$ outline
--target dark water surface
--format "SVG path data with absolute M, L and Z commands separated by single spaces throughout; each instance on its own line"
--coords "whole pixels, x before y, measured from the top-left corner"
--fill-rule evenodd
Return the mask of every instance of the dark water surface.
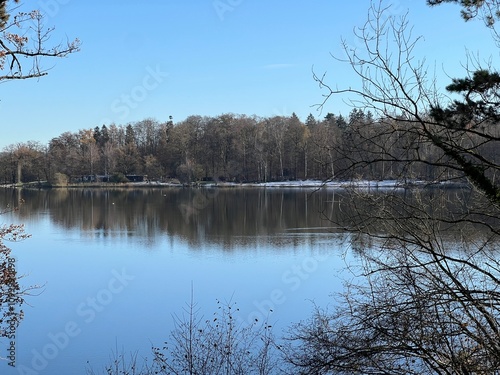
M 244 322 L 269 315 L 279 337 L 282 329 L 309 316 L 313 307 L 312 300 L 323 307 L 329 303 L 331 292 L 340 288 L 339 270 L 343 269 L 347 235 L 332 228 L 326 217 L 336 216 L 340 191 L 326 190 L 245 188 L 217 189 L 150 188 L 105 190 L 95 189 L 55 190 L 0 190 L 0 207 L 13 206 L 22 198 L 25 202 L 17 212 L 0 216 L 1 224 L 24 223 L 33 237 L 21 243 L 11 243 L 18 273 L 26 276 L 20 281 L 23 286 L 41 285 L 24 307 L 25 317 L 16 332 L 16 369 L 0 361 L 0 374 L 84 374 L 88 360 L 94 369 L 101 370 L 114 351 L 138 352 L 140 357 L 150 357 L 151 345 L 162 346 L 173 326 L 172 314 L 180 315 L 193 290 L 195 300 L 202 313 L 209 317 L 215 310 L 217 300 L 236 302 L 240 308 L 238 319 Z M 0 339 L 0 357 L 7 356 L 8 341 Z

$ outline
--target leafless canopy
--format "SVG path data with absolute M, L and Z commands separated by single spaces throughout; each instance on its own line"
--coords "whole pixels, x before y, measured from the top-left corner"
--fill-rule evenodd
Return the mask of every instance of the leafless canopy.
M 51 58 L 64 57 L 71 53 L 79 51 L 80 43 L 78 39 L 64 43 L 49 46 L 49 41 L 54 28 L 45 26 L 44 21 L 44 15 L 38 10 L 34 10 L 27 12 L 23 11 L 19 11 L 19 5 L 9 8 L 9 0 L 0 1 L 0 81 L 24 79 L 41 77 L 48 73 L 48 69 L 43 67 L 41 63 L 43 58 Z
M 446 90 L 462 94 L 462 100 L 452 100 L 437 90 L 424 61 L 417 61 L 414 57 L 419 38 L 413 36 L 407 15 L 392 14 L 392 8 L 373 3 L 366 24 L 355 33 L 360 43 L 356 49 L 344 40 L 345 60 L 359 77 L 360 87 L 339 89 L 328 84 L 325 76 L 315 76 L 320 86 L 326 90 L 323 105 L 333 96 L 347 94 L 355 107 L 376 112 L 375 120 L 346 129 L 353 141 L 336 145 L 344 161 L 342 173 L 390 168 L 398 162 L 399 179 L 410 184 L 415 181 L 417 168 L 433 167 L 438 172 L 428 184 L 440 189 L 387 190 L 382 194 L 371 191 L 350 190 L 350 196 L 337 203 L 345 217 L 340 223 L 353 234 L 349 246 L 348 268 L 352 276 L 346 283 L 344 292 L 337 296 L 333 311 L 319 309 L 309 321 L 297 325 L 290 333 L 290 342 L 286 351 L 288 360 L 307 374 L 491 374 L 500 371 L 500 265 L 497 254 L 500 237 L 500 191 L 496 176 L 500 167 L 498 121 L 498 75 L 490 67 L 470 66 L 466 78 L 453 80 Z M 461 188 L 450 190 L 451 183 Z

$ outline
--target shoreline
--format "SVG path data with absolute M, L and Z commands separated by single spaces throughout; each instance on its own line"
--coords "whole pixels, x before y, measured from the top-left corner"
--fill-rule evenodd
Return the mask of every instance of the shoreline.
M 78 183 L 63 185 L 51 185 L 44 182 L 36 182 L 21 184 L 1 184 L 0 187 L 4 188 L 21 189 L 80 189 L 84 188 L 109 189 L 158 188 L 308 188 L 321 189 L 325 188 L 340 189 L 352 188 L 365 189 L 406 189 L 418 187 L 459 188 L 466 188 L 470 186 L 466 183 L 446 181 L 434 181 L 412 180 L 405 181 L 395 180 L 363 180 L 337 181 L 303 180 L 301 181 L 283 181 L 252 183 L 252 182 L 239 183 L 231 182 L 198 182 L 186 183 L 160 182 L 138 182 L 116 183 Z

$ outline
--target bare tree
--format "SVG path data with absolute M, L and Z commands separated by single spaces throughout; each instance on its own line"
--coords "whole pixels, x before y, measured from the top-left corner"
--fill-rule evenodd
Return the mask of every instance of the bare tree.
M 462 95 L 463 100 L 451 100 L 437 90 L 423 62 L 416 62 L 413 54 L 418 38 L 412 38 L 407 15 L 397 16 L 380 2 L 372 5 L 367 23 L 356 33 L 363 47 L 354 50 L 345 42 L 346 61 L 360 78 L 360 88 L 333 89 L 321 75 L 315 77 L 326 91 L 325 102 L 333 95 L 348 94 L 354 106 L 377 113 L 377 122 L 348 128 L 353 141 L 338 149 L 343 161 L 343 173 L 347 174 L 386 164 L 393 165 L 400 179 L 413 180 L 416 172 L 430 166 L 440 173 L 429 184 L 436 184 L 442 189 L 387 190 L 380 194 L 352 189 L 348 198 L 339 202 L 344 218 L 335 223 L 353 234 L 350 249 L 357 258 L 348 268 L 355 277 L 346 281 L 345 292 L 337 296 L 334 311 L 319 310 L 308 322 L 299 324 L 291 331 L 285 352 L 289 361 L 307 374 L 491 374 L 500 372 L 500 265 L 497 254 L 500 237 L 500 187 L 495 177 L 500 166 L 498 155 L 491 150 L 499 147 L 498 126 L 500 104 L 498 100 L 499 76 L 488 69 L 470 66 L 467 78 L 454 80 L 446 89 Z M 450 182 L 460 182 L 461 189 L 449 190 Z
M 47 45 L 54 29 L 44 25 L 44 16 L 39 10 L 25 11 L 18 11 L 21 5 L 16 5 L 12 8 L 9 8 L 9 4 L 18 4 L 19 0 L 10 1 L 5 0 L 0 2 L 0 81 L 7 80 L 14 80 L 40 77 L 48 74 L 48 69 L 43 67 L 41 62 L 43 58 L 58 58 L 67 56 L 69 54 L 79 51 L 80 43 L 78 39 L 64 43 L 49 46 Z
M 218 301 L 217 311 L 209 319 L 201 316 L 193 299 L 185 310 L 183 316 L 175 316 L 175 327 L 171 334 L 171 341 L 163 348 L 154 348 L 155 361 L 158 368 L 158 373 L 173 374 L 223 374 L 227 375 L 242 374 L 273 374 L 278 372 L 278 358 L 271 326 L 267 321 L 256 321 L 250 325 L 238 319 L 239 309 L 235 303 L 230 301 L 226 303 Z
M 494 214 L 496 210 L 483 211 L 484 215 L 476 224 L 467 210 L 485 206 L 474 191 L 461 189 L 452 191 L 444 190 L 418 190 L 402 193 L 384 191 L 381 195 L 355 189 L 340 204 L 345 217 L 338 222 L 357 236 L 350 244 L 350 251 L 354 252 L 357 261 L 349 261 L 348 266 L 351 277 L 346 283 L 345 289 L 336 299 L 335 309 L 330 312 L 319 309 L 312 319 L 293 327 L 288 353 L 288 360 L 306 373 L 411 374 L 475 374 L 492 373 L 500 367 L 499 329 L 500 265 L 496 255 L 499 239 L 486 228 L 488 215 Z
M 9 8 L 9 4 L 18 4 L 19 0 L 0 0 L 0 81 L 41 77 L 47 74 L 47 70 L 42 67 L 41 62 L 42 58 L 63 57 L 79 50 L 80 42 L 76 39 L 63 45 L 47 46 L 53 29 L 44 27 L 44 17 L 39 11 L 35 10 L 29 12 L 19 11 L 19 7 Z M 22 225 L 11 224 L 0 226 L 0 337 L 6 337 L 10 345 L 8 359 L 10 365 L 15 366 L 15 339 L 17 326 L 23 317 L 23 313 L 20 307 L 24 302 L 23 296 L 28 292 L 22 289 L 18 282 L 19 278 L 16 271 L 15 260 L 11 255 L 11 249 L 6 246 L 4 242 L 21 240 L 28 237 Z M 29 160 L 34 151 L 30 144 L 19 146 L 16 151 L 17 165 L 17 181 L 20 182 L 23 168 Z M 27 60 L 29 67 L 24 66 Z M 7 212 L 13 208 L 6 208 Z M 0 211 L 1 215 L 6 211 Z

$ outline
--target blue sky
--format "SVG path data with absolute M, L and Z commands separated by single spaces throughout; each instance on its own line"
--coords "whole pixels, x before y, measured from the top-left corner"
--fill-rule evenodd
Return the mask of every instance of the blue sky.
M 44 61 L 45 67 L 51 67 L 49 75 L 38 80 L 7 82 L 0 85 L 0 102 L 1 122 L 0 149 L 10 144 L 32 140 L 44 143 L 66 131 L 76 131 L 110 123 L 125 124 L 150 117 L 165 122 L 171 114 L 177 123 L 190 115 L 216 116 L 225 113 L 265 116 L 297 114 L 303 121 L 310 112 L 320 119 L 328 112 L 347 115 L 351 109 L 339 98 L 332 98 L 320 114 L 313 106 L 321 102 L 322 92 L 312 78 L 312 67 L 319 73 L 327 72 L 327 80 L 334 86 L 344 87 L 359 83 L 348 64 L 338 64 L 330 54 L 342 56 L 341 38 L 354 43 L 353 28 L 365 22 L 370 1 L 351 1 L 315 0 L 311 1 L 211 0 L 124 0 L 118 1 L 38 0 L 25 5 L 39 8 L 47 15 L 47 26 L 56 26 L 51 42 L 55 43 L 76 37 L 82 41 L 82 51 L 63 59 Z M 427 7 L 424 0 L 388 0 L 397 15 L 408 11 L 414 34 L 423 36 L 418 52 L 438 75 L 438 84 L 446 85 L 450 80 L 445 76 L 462 76 L 466 48 L 474 53 L 480 51 L 482 59 L 497 58 L 498 54 L 488 31 L 480 22 L 465 23 L 460 19 L 458 6 L 446 5 L 434 8 Z

